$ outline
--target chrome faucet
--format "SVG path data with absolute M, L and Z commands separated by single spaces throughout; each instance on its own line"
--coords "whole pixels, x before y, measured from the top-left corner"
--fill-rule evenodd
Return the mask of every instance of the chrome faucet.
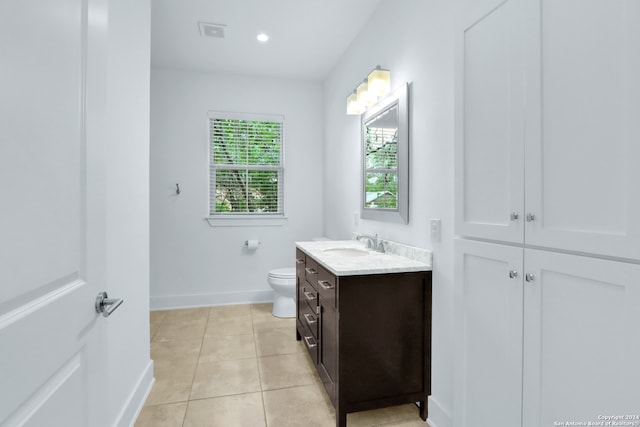
M 366 238 L 367 242 L 367 247 L 373 249 L 378 252 L 385 253 L 384 241 L 378 238 L 378 233 L 373 236 L 369 235 L 362 235 L 357 235 L 355 240 L 361 241 Z

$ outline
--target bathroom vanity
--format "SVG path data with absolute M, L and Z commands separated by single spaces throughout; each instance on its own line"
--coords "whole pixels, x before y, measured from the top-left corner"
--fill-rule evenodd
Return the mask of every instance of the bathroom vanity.
M 297 301 L 296 338 L 304 342 L 336 411 L 336 427 L 345 427 L 348 413 L 419 401 L 419 415 L 425 421 L 427 416 L 426 400 L 430 393 L 431 375 L 431 260 L 428 251 L 410 248 L 423 253 L 417 259 L 391 254 L 384 254 L 369 250 L 357 241 L 296 242 L 296 271 Z

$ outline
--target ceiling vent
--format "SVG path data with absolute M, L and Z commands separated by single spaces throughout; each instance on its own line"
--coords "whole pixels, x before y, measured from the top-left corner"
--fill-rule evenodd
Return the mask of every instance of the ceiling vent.
M 225 39 L 225 29 L 226 25 L 222 24 L 209 23 L 205 22 L 199 22 L 200 34 L 201 36 L 206 37 L 218 38 Z

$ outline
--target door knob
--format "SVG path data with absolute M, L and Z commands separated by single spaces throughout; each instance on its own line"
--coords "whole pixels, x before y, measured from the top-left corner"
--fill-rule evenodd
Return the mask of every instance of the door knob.
M 512 213 L 511 213 L 510 217 L 511 221 L 514 221 L 518 220 L 519 216 L 519 214 L 515 212 L 514 212 Z
M 509 277 L 511 278 L 515 278 L 519 275 L 518 274 L 517 270 L 510 270 L 509 273 Z
M 532 213 L 528 213 L 526 216 L 526 220 L 527 222 L 531 222 L 535 220 L 536 218 L 536 216 Z
M 527 282 L 531 282 L 534 281 L 535 277 L 534 274 L 529 273 L 525 275 L 525 279 Z
M 108 298 L 107 292 L 99 292 L 96 298 L 95 305 L 95 309 L 97 313 L 102 313 L 104 317 L 108 317 L 124 302 L 123 299 Z

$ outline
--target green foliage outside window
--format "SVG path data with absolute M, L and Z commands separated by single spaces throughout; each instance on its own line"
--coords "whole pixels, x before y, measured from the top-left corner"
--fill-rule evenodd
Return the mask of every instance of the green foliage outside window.
M 370 208 L 397 209 L 398 184 L 397 175 L 397 128 L 384 128 L 366 127 L 365 154 L 365 164 L 367 169 L 365 179 L 365 207 Z

